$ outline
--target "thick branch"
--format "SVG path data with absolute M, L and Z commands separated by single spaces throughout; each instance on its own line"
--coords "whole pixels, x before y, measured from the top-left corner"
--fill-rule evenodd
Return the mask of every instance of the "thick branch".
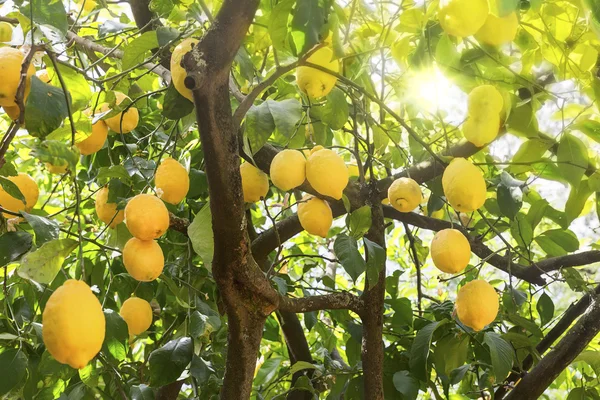
M 527 271 L 529 276 L 533 278 L 562 268 L 582 266 L 589 265 L 600 261 L 600 251 L 593 250 L 578 253 L 550 258 L 545 259 L 534 264 L 534 267 Z
M 303 298 L 299 298 L 281 297 L 279 303 L 279 309 L 283 311 L 299 313 L 322 310 L 345 309 L 351 310 L 357 312 L 361 307 L 361 303 L 360 298 L 348 292 L 337 292 L 332 294 L 305 297 Z
M 592 304 L 586 312 L 550 352 L 533 368 L 505 398 L 507 400 L 530 400 L 538 399 L 546 389 L 558 376 L 586 347 L 597 334 L 600 330 L 600 302 L 595 298 Z

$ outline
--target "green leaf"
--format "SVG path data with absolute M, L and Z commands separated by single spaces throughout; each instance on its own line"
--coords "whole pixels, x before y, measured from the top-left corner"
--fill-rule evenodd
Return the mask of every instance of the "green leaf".
M 61 89 L 43 82 L 35 76 L 31 77 L 31 89 L 26 103 L 25 112 L 25 122 L 29 134 L 42 139 L 59 127 L 68 114 L 67 104 L 65 100 L 65 94 Z
M 0 235 L 0 267 L 17 260 L 20 256 L 29 250 L 32 246 L 32 235 L 27 232 L 21 231 L 17 231 L 15 232 L 8 232 Z
M 5 160 L 6 161 L 4 165 L 0 168 L 0 176 L 6 177 L 13 176 L 17 176 L 18 174 L 16 168 L 12 162 L 9 162 Z
M 290 21 L 291 12 L 297 0 L 283 0 L 276 5 L 271 12 L 271 16 L 269 20 L 268 31 L 271 38 L 274 49 L 281 51 L 287 50 L 289 48 L 288 43 L 288 25 Z
M 148 386 L 144 384 L 136 385 L 131 386 L 130 392 L 130 396 L 132 400 L 154 400 L 155 398 L 153 390 Z
M 185 97 L 180 94 L 175 88 L 173 84 L 170 84 L 165 94 L 163 104 L 163 108 L 162 115 L 171 120 L 176 120 L 184 117 L 190 114 L 194 110 L 194 106 L 192 102 Z
M 311 369 L 309 370 L 316 369 L 315 365 L 309 362 L 303 361 L 298 361 L 293 364 L 288 372 L 289 375 L 292 375 L 299 371 L 304 370 Z
M 208 381 L 210 377 L 215 375 L 215 371 L 210 361 L 207 361 L 200 357 L 193 355 L 190 370 L 190 374 L 197 380 L 199 385 L 204 385 Z
M 326 18 L 325 10 L 319 5 L 319 1 L 315 0 L 298 0 L 292 21 L 292 36 L 296 51 L 299 56 L 305 53 L 319 43 L 319 34 Z
M 358 245 L 356 239 L 350 237 L 344 234 L 341 234 L 336 237 L 334 244 L 334 252 L 344 269 L 350 276 L 353 280 L 355 282 L 360 275 L 366 270 L 366 264 L 358 250 Z
M 600 122 L 593 120 L 587 120 L 579 122 L 571 126 L 571 130 L 578 130 L 586 135 L 593 140 L 600 143 Z
M 68 30 L 67 14 L 61 0 L 32 0 L 27 4 L 21 6 L 20 10 L 23 15 L 33 17 L 33 22 L 41 28 L 44 33 L 48 36 L 46 28 L 50 28 L 51 31 L 57 31 L 56 35 L 61 37 L 65 36 Z M 62 35 L 58 35 L 59 31 Z
M 350 231 L 353 238 L 358 239 L 360 238 L 370 229 L 372 221 L 371 216 L 371 210 L 370 206 L 366 205 L 356 210 L 349 214 L 347 218 L 346 223 Z
M 544 291 L 538 300 L 536 308 L 540 316 L 541 324 L 545 325 L 551 321 L 554 316 L 555 307 L 552 298 Z
M 288 99 L 281 101 L 267 100 L 266 103 L 278 132 L 288 138 L 290 138 L 296 132 L 297 128 L 296 126 L 302 115 L 302 106 L 300 102 L 295 99 Z
M 342 129 L 346 123 L 349 117 L 349 107 L 344 92 L 340 89 L 334 87 L 327 96 L 327 100 L 322 112 L 322 119 L 331 129 L 336 130 Z
M 571 230 L 553 229 L 544 232 L 535 238 L 536 243 L 543 249 L 546 254 L 552 257 L 562 256 L 575 251 L 579 249 L 579 241 L 576 235 Z
M 106 329 L 105 338 L 102 346 L 102 350 L 105 355 L 108 355 L 115 360 L 120 361 L 124 360 L 127 356 L 127 352 L 129 347 L 128 342 L 129 334 L 127 324 L 117 311 L 105 308 L 104 313 L 106 324 Z
M 569 267 L 567 268 L 561 268 L 560 272 L 563 278 L 567 283 L 570 289 L 577 292 L 581 292 L 585 291 L 587 287 L 586 282 L 578 271 L 575 268 Z
M 530 223 L 522 213 L 519 213 L 511 223 L 511 234 L 513 237 L 521 247 L 526 248 L 530 245 L 533 239 L 533 230 Z
M 212 264 L 214 249 L 212 223 L 212 217 L 209 204 L 207 202 L 195 217 L 193 221 L 188 227 L 188 234 L 194 250 L 202 259 L 202 260 L 207 268 Z
M 126 168 L 122 165 L 114 165 L 109 167 L 103 167 L 99 168 L 98 174 L 96 178 L 99 183 L 106 183 L 112 179 L 117 179 L 122 182 L 129 185 L 133 182 L 132 181 Z
M 254 379 L 253 384 L 257 386 L 263 385 L 268 383 L 276 376 L 282 362 L 284 358 L 280 357 L 271 357 L 264 362 L 261 366 Z
M 533 170 L 533 166 L 528 164 L 532 164 L 540 161 L 542 157 L 552 145 L 554 141 L 538 138 L 533 138 L 524 142 L 523 142 L 511 160 L 512 164 L 508 167 L 509 173 L 518 174 L 528 172 Z
M 5 176 L 0 176 L 0 185 L 5 192 L 12 197 L 23 202 L 25 202 L 25 200 L 24 196 L 21 192 L 17 185 L 7 178 L 3 177 Z M 18 211 L 20 210 L 16 210 L 14 211 Z
M 35 242 L 38 247 L 42 246 L 43 244 L 52 240 L 58 239 L 60 228 L 58 224 L 54 221 L 40 216 L 29 214 L 23 211 L 21 213 L 34 230 L 35 236 Z
M 72 112 L 82 110 L 88 107 L 90 103 L 92 95 L 89 82 L 85 78 L 84 76 L 77 71 L 62 64 L 58 64 L 58 70 L 70 95 L 72 103 Z M 52 77 L 51 84 L 62 89 L 58 74 L 52 69 L 54 68 L 47 67 L 49 73 Z M 52 65 L 50 59 L 45 56 L 46 65 Z
M 156 29 L 157 37 L 157 42 L 160 47 L 164 47 L 168 45 L 172 42 L 176 40 L 180 36 L 180 32 L 176 29 L 171 27 L 165 27 L 161 26 Z
M 245 135 L 248 139 L 249 144 L 253 155 L 262 148 L 275 129 L 275 122 L 266 101 L 258 106 L 251 106 L 246 115 L 245 130 Z
M 448 322 L 448 320 L 444 320 L 430 323 L 419 330 L 416 335 L 410 351 L 410 357 L 409 364 L 411 373 L 420 380 L 426 382 L 429 380 L 429 373 L 427 369 L 427 362 L 429 355 L 432 338 L 436 329 Z
M 173 382 L 178 378 L 192 360 L 193 350 L 193 341 L 188 337 L 181 337 L 170 341 L 160 348 L 153 351 L 149 357 L 149 361 L 150 385 L 154 387 L 163 386 Z
M 539 133 L 537 120 L 531 100 L 512 109 L 510 114 L 506 123 L 508 129 L 511 133 L 529 138 L 534 138 L 539 136 Z
M 137 37 L 124 47 L 122 62 L 122 69 L 127 70 L 140 64 L 146 60 L 145 55 L 151 50 L 159 47 L 157 35 L 156 31 L 150 30 Z
M 401 393 L 403 400 L 416 400 L 419 392 L 420 385 L 419 380 L 411 375 L 409 371 L 399 371 L 393 374 L 393 384 L 397 391 Z
M 579 354 L 573 362 L 584 362 L 588 364 L 594 371 L 598 375 L 600 375 L 600 351 L 592 350 L 584 350 Z
M 364 245 L 365 243 L 366 259 L 366 268 L 368 287 L 372 288 L 377 285 L 380 277 L 380 272 L 385 268 L 386 254 L 385 249 L 378 244 L 363 236 Z
M 494 13 L 500 17 L 504 17 L 517 10 L 520 2 L 519 0 L 491 0 L 490 3 L 490 12 Z
M 0 354 L 0 375 L 3 379 L 0 379 L 0 396 L 2 396 L 9 392 L 19 384 L 26 374 L 28 359 L 26 355 L 22 350 L 12 349 L 7 349 Z
M 557 159 L 559 166 L 559 170 L 563 178 L 567 180 L 571 185 L 573 187 L 577 188 L 588 167 L 588 155 L 587 148 L 581 140 L 570 134 L 564 133 L 560 141 L 557 152 Z
M 191 314 L 190 321 L 190 333 L 192 337 L 197 338 L 208 335 L 213 332 L 219 329 L 221 325 L 221 322 L 218 316 L 202 314 L 200 311 L 196 310 Z
M 35 281 L 35 282 L 47 284 L 51 283 L 60 269 L 65 259 L 77 246 L 78 242 L 72 239 L 59 239 L 44 243 L 41 247 L 23 256 L 19 267 L 17 273 L 23 278 Z
M 492 365 L 496 379 L 499 382 L 505 379 L 512 368 L 514 355 L 514 351 L 511 345 L 507 342 L 495 332 L 486 332 L 484 335 L 484 343 L 489 347 Z
M 469 351 L 469 345 L 470 337 L 467 335 L 455 336 L 454 334 L 450 334 L 437 341 L 434 353 L 434 358 L 436 370 L 436 373 L 449 377 L 452 371 L 466 363 Z
M 37 143 L 32 146 L 32 155 L 42 162 L 57 166 L 67 164 L 71 171 L 75 171 L 79 158 L 79 154 L 71 149 L 69 146 L 62 142 L 53 140 L 46 140 L 40 143 Z
M 512 220 L 518 213 L 522 206 L 522 194 L 521 189 L 516 187 L 510 188 L 499 183 L 497 190 L 497 199 L 498 205 L 502 214 Z
M 593 192 L 589 186 L 589 179 L 584 179 L 580 181 L 579 185 L 575 187 L 571 187 L 570 193 L 565 206 L 565 214 L 567 218 L 567 223 L 570 224 L 574 220 L 580 216 L 583 210 L 588 199 L 592 194 Z

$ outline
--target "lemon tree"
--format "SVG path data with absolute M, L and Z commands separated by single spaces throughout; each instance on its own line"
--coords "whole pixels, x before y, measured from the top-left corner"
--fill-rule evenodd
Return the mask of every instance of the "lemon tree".
M 10 399 L 347 399 L 356 400 L 598 398 L 599 275 L 599 96 L 600 4 L 597 0 L 439 0 L 403 1 L 285 0 L 263 1 L 209 0 L 53 1 L 21 0 L 2 3 L 0 18 L 0 397 Z

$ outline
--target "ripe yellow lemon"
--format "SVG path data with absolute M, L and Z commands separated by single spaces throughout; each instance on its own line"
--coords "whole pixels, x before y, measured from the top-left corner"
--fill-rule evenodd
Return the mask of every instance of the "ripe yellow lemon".
M 329 149 L 323 149 L 311 153 L 306 164 L 306 177 L 313 188 L 322 195 L 331 197 L 337 200 L 341 199 L 343 191 L 346 187 L 349 181 L 348 174 L 348 170 L 344 161 L 337 153 Z
M 56 165 L 54 165 L 50 163 L 45 163 L 45 166 L 49 173 L 54 174 L 63 174 L 67 172 L 68 164 L 67 162 L 64 162 L 64 164 Z
M 263 172 L 250 163 L 246 162 L 240 165 L 240 172 L 241 176 L 244 201 L 249 203 L 256 202 L 267 195 L 269 186 L 268 176 Z
M 82 155 L 89 155 L 95 153 L 100 150 L 103 146 L 108 136 L 108 128 L 105 122 L 101 120 L 92 125 L 92 131 L 91 135 L 86 138 L 82 141 L 76 144 L 76 146 L 79 150 Z
M 0 47 L 0 75 L 3 79 L 0 79 L 0 106 L 16 106 L 15 99 L 20 79 L 20 69 L 25 55 L 17 49 L 10 47 Z M 34 64 L 30 64 L 27 73 L 26 79 L 25 98 L 29 92 L 31 81 L 31 77 L 35 72 Z
M 442 177 L 442 182 L 443 190 L 447 200 L 454 209 L 461 212 L 471 212 L 477 210 L 485 203 L 487 191 L 486 184 L 481 170 L 475 166 L 469 161 L 463 158 L 454 158 L 446 168 Z
M 163 270 L 164 266 L 164 256 L 161 248 L 155 240 L 140 240 L 134 237 L 128 240 L 123 249 L 123 263 L 128 273 L 135 279 L 142 282 L 147 282 L 152 281 L 159 277 Z
M 5 177 L 18 187 L 25 199 L 25 203 L 18 199 L 11 196 L 0 185 L 0 206 L 10 211 L 17 212 L 24 210 L 24 211 L 28 212 L 36 205 L 39 195 L 39 189 L 37 183 L 28 175 L 24 173 L 20 173 L 16 176 L 11 176 Z M 5 218 L 14 218 L 14 216 L 4 213 Z
M 126 205 L 124 214 L 126 226 L 133 236 L 141 240 L 150 240 L 159 238 L 167 231 L 170 221 L 169 213 L 165 205 L 158 197 L 148 194 L 139 194 L 132 198 Z
M 192 91 L 185 86 L 184 81 L 187 75 L 185 69 L 181 66 L 181 62 L 185 54 L 192 50 L 192 49 L 198 42 L 198 40 L 193 38 L 187 38 L 178 45 L 175 48 L 172 54 L 170 62 L 170 67 L 173 85 L 180 94 L 188 99 L 188 100 L 193 101 Z
M 9 42 L 12 40 L 12 36 L 13 28 L 11 24 L 7 22 L 0 22 L 0 42 Z
M 120 310 L 120 314 L 127 324 L 130 336 L 133 335 L 138 335 L 146 331 L 151 326 L 153 315 L 151 306 L 146 300 L 136 297 L 131 297 L 123 303 Z
M 96 0 L 95 0 L 79 0 L 75 2 L 78 4 L 82 4 L 83 2 L 83 10 L 88 13 L 94 10 L 97 5 L 97 4 Z
M 480 85 L 471 90 L 468 96 L 468 114 L 472 116 L 481 116 L 482 118 L 491 114 L 500 114 L 504 105 L 504 100 L 500 92 L 492 85 Z
M 357 164 L 347 164 L 349 178 L 355 177 L 359 177 L 360 174 L 359 169 Z
M 42 330 L 43 340 L 47 350 L 60 363 L 67 364 L 76 369 L 80 369 L 86 366 L 90 360 L 94 358 L 101 348 L 105 335 L 105 318 L 100 303 L 86 282 L 70 279 L 52 293 L 44 309 L 42 320 Z
M 12 121 L 13 121 L 17 120 L 20 116 L 20 109 L 19 107 L 15 105 L 16 106 L 4 106 L 3 108 L 5 112 L 9 117 Z
M 444 272 L 454 274 L 458 273 L 465 269 L 469 263 L 471 255 L 471 248 L 468 240 L 459 230 L 453 229 L 445 229 L 436 233 L 431 243 L 430 249 L 433 262 L 438 269 Z
M 489 11 L 488 0 L 440 0 L 438 11 L 438 16 L 441 27 L 447 34 L 459 37 L 466 37 L 475 34 L 483 25 L 488 15 Z
M 306 160 L 303 154 L 297 150 L 286 149 L 278 153 L 272 160 L 270 168 L 270 176 L 274 185 L 283 191 L 288 191 L 299 186 L 305 181 L 306 175 Z
M 421 189 L 417 182 L 410 178 L 402 177 L 395 180 L 388 189 L 388 197 L 390 204 L 397 210 L 401 212 L 409 212 L 415 209 L 423 200 Z
M 99 219 L 106 224 L 111 228 L 115 228 L 119 223 L 123 222 L 124 218 L 124 210 L 117 210 L 117 203 L 108 203 L 108 199 L 109 191 L 108 187 L 104 187 L 98 191 L 96 195 L 95 206 L 96 213 Z
M 326 72 L 307 66 L 301 66 L 297 68 L 296 81 L 299 88 L 311 98 L 319 98 L 327 95 L 333 88 L 337 81 L 336 77 Z M 334 55 L 333 50 L 329 47 L 322 47 L 313 53 L 307 60 L 310 63 L 321 66 L 335 73 L 339 72 L 339 61 L 333 59 Z
M 135 129 L 139 122 L 139 113 L 136 107 L 132 105 L 123 115 L 123 111 L 105 120 L 104 121 L 109 128 L 114 131 L 120 133 L 128 133 Z M 126 99 L 130 100 L 130 98 L 123 93 L 115 91 L 114 93 L 116 98 L 116 105 L 120 104 Z M 100 112 L 105 112 L 109 110 L 109 103 L 103 103 L 99 108 Z
M 302 227 L 310 234 L 326 237 L 333 221 L 332 211 L 328 203 L 323 200 L 311 195 L 305 195 L 298 205 L 298 217 Z
M 496 113 L 482 116 L 475 114 L 473 115 L 469 115 L 463 126 L 463 134 L 466 139 L 478 147 L 482 147 L 491 142 L 496 138 L 499 132 L 500 124 L 500 115 Z
M 465 325 L 476 331 L 480 331 L 487 325 L 494 321 L 498 313 L 499 307 L 499 302 L 498 295 L 495 290 L 490 284 L 483 280 L 474 280 L 469 282 L 459 289 L 455 306 L 458 318 Z
M 166 158 L 161 163 L 157 169 L 155 176 L 155 182 L 156 188 L 162 191 L 161 199 L 166 202 L 172 204 L 177 204 L 185 198 L 189 190 L 190 183 L 188 173 L 184 166 L 172 158 Z
M 488 15 L 484 24 L 475 36 L 478 41 L 493 46 L 498 46 L 513 41 L 516 36 L 519 24 L 518 18 L 516 12 L 513 12 L 503 17 L 499 17 L 491 13 Z

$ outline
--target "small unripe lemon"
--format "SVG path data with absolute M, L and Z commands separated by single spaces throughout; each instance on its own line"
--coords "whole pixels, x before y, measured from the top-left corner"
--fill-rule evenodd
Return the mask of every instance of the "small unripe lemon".
M 466 37 L 475 34 L 483 25 L 489 12 L 488 0 L 440 0 L 438 12 L 438 16 L 441 27 L 447 34 L 459 37 Z
M 485 203 L 487 192 L 486 184 L 482 172 L 469 161 L 463 158 L 454 158 L 446 168 L 442 177 L 442 184 L 444 193 L 451 206 L 456 210 L 462 212 L 471 212 L 477 210 Z
M 347 168 L 345 163 L 339 155 L 330 149 L 322 149 L 312 153 L 308 159 L 306 165 L 306 175 L 309 182 L 314 189 L 322 195 L 331 197 L 337 200 L 341 199 L 343 191 L 346 187 L 349 181 Z
M 480 331 L 487 325 L 494 321 L 498 313 L 499 307 L 499 297 L 495 290 L 490 284 L 483 280 L 474 280 L 469 282 L 459 289 L 455 305 L 458 318 L 465 325 L 476 331 Z
M 497 137 L 500 126 L 500 115 L 496 113 L 487 115 L 481 116 L 475 114 L 473 115 L 469 115 L 463 126 L 463 134 L 466 139 L 478 147 L 482 147 L 491 142 Z
M 484 117 L 491 114 L 500 114 L 504 105 L 504 100 L 501 93 L 492 85 L 480 85 L 471 90 L 468 96 L 468 111 L 469 115 Z
M 146 241 L 159 238 L 167 231 L 170 222 L 169 213 L 165 205 L 158 197 L 148 194 L 139 194 L 132 198 L 126 205 L 124 214 L 126 225 L 131 234 L 138 239 Z
M 172 158 L 167 158 L 160 163 L 155 175 L 155 182 L 156 188 L 162 191 L 161 199 L 166 202 L 172 204 L 178 204 L 185 198 L 189 190 L 190 185 L 188 172 L 181 164 Z
M 307 66 L 301 66 L 297 68 L 296 81 L 299 88 L 311 98 L 319 98 L 327 95 L 333 88 L 337 81 L 337 77 L 326 72 Z M 334 55 L 333 50 L 329 47 L 322 47 L 313 53 L 307 60 L 310 63 L 321 66 L 335 73 L 339 72 L 339 61 L 333 59 Z
M 193 46 L 198 43 L 198 40 L 193 38 L 187 38 L 176 46 L 171 56 L 170 65 L 170 69 L 172 77 L 172 81 L 175 88 L 180 94 L 188 99 L 188 100 L 193 101 L 192 91 L 186 87 L 184 81 L 187 75 L 185 68 L 181 66 L 181 62 L 186 53 L 192 50 Z
M 25 211 L 28 212 L 34 207 L 37 202 L 39 195 L 39 189 L 37 183 L 28 175 L 24 173 L 20 173 L 16 176 L 11 176 L 5 177 L 18 187 L 25 199 L 25 204 L 20 200 L 15 198 L 10 195 L 0 186 L 0 204 L 3 208 L 13 212 Z M 13 218 L 14 216 L 4 213 L 5 218 Z
M 104 187 L 98 191 L 96 195 L 95 206 L 96 213 L 99 219 L 106 224 L 111 228 L 114 228 L 120 223 L 124 220 L 124 210 L 117 210 L 117 203 L 108 203 L 109 190 L 108 187 Z
M 120 310 L 120 314 L 127 324 L 129 333 L 131 335 L 138 335 L 146 331 L 151 326 L 153 315 L 151 306 L 146 300 L 136 297 L 131 297 L 123 303 Z
M 47 350 L 60 363 L 67 364 L 76 369 L 84 368 L 88 363 L 100 351 L 105 335 L 105 318 L 100 303 L 86 282 L 70 279 L 52 293 L 47 302 L 42 317 L 42 330 L 43 340 Z
M 112 130 L 118 133 L 128 133 L 135 129 L 139 122 L 139 113 L 136 107 L 132 105 L 125 111 L 119 112 L 118 114 L 104 120 L 107 126 Z M 128 96 L 120 92 L 115 91 L 114 93 L 116 98 L 116 105 L 121 104 L 126 99 L 130 100 Z M 109 103 L 103 103 L 99 108 L 100 112 L 105 112 L 109 110 Z
M 103 146 L 107 138 L 108 134 L 108 128 L 105 122 L 101 120 L 92 125 L 92 131 L 91 135 L 86 138 L 82 141 L 76 144 L 76 146 L 79 150 L 82 155 L 89 155 L 95 153 L 100 150 Z
M 468 240 L 459 230 L 453 229 L 445 229 L 436 233 L 431 243 L 430 249 L 433 262 L 438 269 L 444 272 L 454 274 L 458 273 L 465 269 L 469 263 L 471 255 L 471 248 Z
M 400 212 L 409 212 L 415 209 L 423 200 L 421 189 L 417 182 L 410 178 L 402 177 L 395 180 L 388 189 L 388 198 L 392 206 Z
M 288 191 L 301 185 L 305 181 L 306 175 L 306 160 L 303 154 L 297 150 L 286 149 L 278 153 L 272 160 L 270 168 L 270 176 L 274 185 L 283 191 Z
M 310 234 L 326 237 L 333 221 L 332 211 L 328 203 L 323 200 L 311 195 L 305 195 L 298 205 L 298 217 L 302 227 Z
M 516 36 L 519 24 L 518 18 L 516 12 L 513 12 L 503 17 L 499 17 L 491 13 L 488 15 L 484 24 L 475 36 L 478 41 L 493 46 L 498 46 L 513 41 Z
M 12 40 L 12 36 L 13 28 L 11 24 L 3 21 L 4 22 L 0 22 L 0 42 L 9 42 Z
M 64 164 L 56 165 L 54 165 L 50 163 L 45 163 L 45 166 L 49 173 L 54 174 L 63 174 L 67 172 L 68 166 L 68 164 L 65 160 Z
M 263 172 L 250 163 L 246 162 L 240 165 L 240 170 L 244 201 L 248 203 L 256 202 L 267 195 L 269 187 L 268 176 Z
M 154 240 L 140 240 L 134 237 L 128 240 L 123 249 L 123 263 L 128 273 L 135 279 L 142 282 L 147 282 L 152 281 L 159 277 L 163 270 L 164 266 L 164 254 L 159 244 Z
M 8 46 L 0 48 L 0 76 L 3 79 L 0 79 L 0 106 L 16 106 L 15 98 L 17 93 L 18 86 L 20 82 L 20 72 L 22 63 L 24 59 L 24 54 L 19 50 Z M 35 73 L 35 69 L 32 62 L 27 71 L 26 81 L 25 98 L 29 92 L 31 83 L 31 76 Z

